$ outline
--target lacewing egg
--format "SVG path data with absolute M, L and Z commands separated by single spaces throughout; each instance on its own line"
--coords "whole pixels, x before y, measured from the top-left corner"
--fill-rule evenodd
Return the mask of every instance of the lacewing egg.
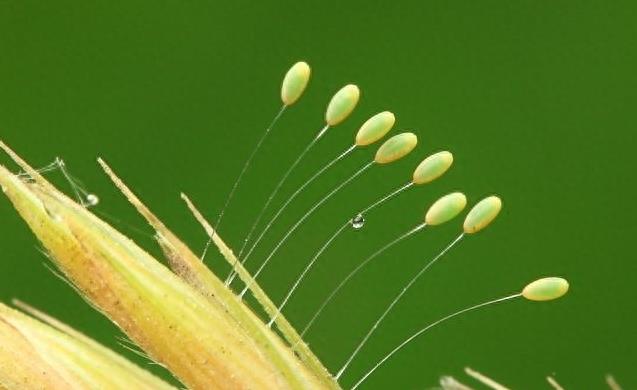
M 418 165 L 413 174 L 413 183 L 419 185 L 428 183 L 443 175 L 451 166 L 453 162 L 453 154 L 447 151 L 442 151 L 427 157 Z
M 465 195 L 459 192 L 455 192 L 444 196 L 437 200 L 428 210 L 425 217 L 425 224 L 435 226 L 446 222 L 457 216 L 465 207 L 467 203 L 467 200 Z
M 522 294 L 523 297 L 529 300 L 536 301 L 547 301 L 559 298 L 566 294 L 569 288 L 569 284 L 567 280 L 559 277 L 547 277 L 545 278 L 539 279 L 530 283 L 523 289 Z
M 325 116 L 325 120 L 329 126 L 335 126 L 345 120 L 354 109 L 359 101 L 360 91 L 356 85 L 348 84 L 342 88 L 333 96 L 328 105 Z
M 471 209 L 466 218 L 463 226 L 464 232 L 470 234 L 478 232 L 488 226 L 498 215 L 502 207 L 502 203 L 499 197 L 495 196 L 489 196 L 478 203 Z
M 311 71 L 309 65 L 305 62 L 301 61 L 294 64 L 287 72 L 282 83 L 281 92 L 281 99 L 286 106 L 289 106 L 293 104 L 299 99 L 306 88 L 309 81 Z
M 356 136 L 355 143 L 359 146 L 367 146 L 383 138 L 392 128 L 395 122 L 395 118 L 394 114 L 388 111 L 384 111 L 373 116 L 364 123 L 359 130 Z
M 417 145 L 417 137 L 415 134 L 407 132 L 396 135 L 384 142 L 377 151 L 374 159 L 376 163 L 383 164 L 390 163 L 399 159 L 410 153 Z

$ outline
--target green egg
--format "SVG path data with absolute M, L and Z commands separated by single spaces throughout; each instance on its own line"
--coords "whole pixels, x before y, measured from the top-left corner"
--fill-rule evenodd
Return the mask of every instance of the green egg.
M 459 192 L 455 192 L 444 196 L 437 200 L 428 210 L 425 217 L 425 224 L 435 226 L 446 222 L 457 216 L 465 207 L 467 203 L 467 200 L 465 195 Z
M 383 138 L 392 128 L 395 122 L 395 118 L 394 114 L 388 111 L 384 111 L 373 116 L 364 123 L 359 130 L 356 136 L 356 145 L 361 146 L 369 145 Z
M 453 154 L 447 151 L 441 151 L 426 158 L 418 165 L 413 174 L 413 183 L 419 185 L 428 183 L 443 175 L 451 166 L 453 162 Z
M 412 151 L 417 146 L 417 135 L 407 132 L 396 135 L 385 141 L 377 151 L 375 158 L 375 162 L 381 164 L 391 163 L 403 157 Z
M 311 71 L 309 66 L 306 62 L 300 61 L 295 64 L 289 69 L 284 78 L 281 89 L 281 99 L 286 106 L 289 106 L 293 104 L 299 99 L 306 88 L 310 77 Z
M 347 118 L 357 105 L 360 95 L 360 90 L 356 85 L 350 84 L 340 89 L 332 98 L 328 105 L 327 110 L 325 115 L 325 119 L 328 125 L 333 126 L 337 125 Z
M 522 294 L 523 297 L 529 300 L 536 301 L 547 301 L 559 298 L 566 294 L 569 288 L 569 284 L 567 280 L 559 277 L 546 277 L 530 283 L 523 289 Z
M 489 196 L 475 205 L 468 214 L 464 222 L 463 229 L 464 227 L 464 232 L 470 234 L 478 232 L 486 227 L 496 218 L 500 211 L 502 206 L 502 203 L 499 197 L 495 196 Z

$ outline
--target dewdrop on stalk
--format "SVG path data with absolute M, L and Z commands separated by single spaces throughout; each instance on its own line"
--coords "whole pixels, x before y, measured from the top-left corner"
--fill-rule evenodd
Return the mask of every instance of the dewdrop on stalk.
M 351 224 L 354 229 L 360 229 L 364 226 L 365 222 L 364 216 L 361 214 L 359 214 L 351 220 Z
M 81 182 L 70 173 L 64 160 L 57 156 L 54 161 L 43 168 L 35 169 L 35 172 L 42 174 L 56 170 L 60 171 L 70 186 L 75 196 L 78 203 L 87 208 L 95 207 L 99 204 L 100 200 L 96 194 L 90 193 L 82 186 Z M 23 172 L 16 175 L 19 177 L 24 177 L 33 179 L 27 172 Z
M 86 200 L 87 206 L 91 206 L 89 207 L 95 206 L 99 204 L 99 197 L 95 194 L 94 194 L 91 193 L 86 195 Z
M 305 61 L 300 61 L 293 65 L 286 74 L 283 81 L 281 89 L 281 98 L 285 106 L 289 106 L 295 103 L 301 96 L 305 90 L 309 81 L 311 72 L 309 65 Z
M 275 222 L 293 200 L 308 186 L 331 167 L 349 154 L 356 148 L 370 145 L 376 142 L 385 136 L 392 128 L 395 122 L 395 118 L 394 114 L 388 111 L 384 111 L 375 115 L 367 120 L 360 128 L 356 136 L 355 142 L 349 147 L 316 172 L 299 187 L 295 192 L 288 196 L 286 200 L 273 215 L 265 225 L 244 256 L 242 262 L 246 262 L 266 234 Z M 236 272 L 233 271 L 227 279 L 228 284 L 232 282 L 236 276 Z M 363 223 L 353 223 L 354 228 L 359 228 L 363 226 L 365 219 L 361 217 Z M 244 253 L 242 248 L 240 254 Z

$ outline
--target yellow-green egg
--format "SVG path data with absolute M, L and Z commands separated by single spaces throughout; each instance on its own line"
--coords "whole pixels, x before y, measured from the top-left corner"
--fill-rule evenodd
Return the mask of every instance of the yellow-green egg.
M 451 166 L 453 162 L 453 154 L 447 151 L 441 151 L 425 158 L 416 168 L 413 174 L 413 183 L 419 185 L 428 183 L 443 175 Z
M 444 196 L 437 200 L 428 210 L 425 217 L 425 224 L 435 226 L 446 222 L 457 216 L 465 207 L 467 203 L 467 200 L 465 195 L 459 192 L 455 192 Z
M 417 135 L 407 132 L 396 135 L 385 141 L 377 151 L 375 158 L 375 162 L 381 164 L 391 163 L 403 157 L 412 151 L 417 146 Z
M 305 62 L 301 61 L 296 63 L 289 69 L 284 78 L 281 89 L 281 99 L 286 106 L 289 106 L 293 104 L 299 99 L 306 88 L 310 78 L 311 71 L 309 65 Z
M 567 280 L 559 277 L 546 277 L 530 283 L 523 289 L 522 294 L 523 297 L 529 300 L 536 301 L 547 301 L 559 298 L 566 294 L 569 288 L 569 284 Z
M 369 145 L 383 138 L 392 128 L 395 122 L 395 118 L 394 114 L 388 111 L 384 111 L 373 116 L 364 123 L 359 130 L 356 136 L 356 145 L 361 146 Z
M 359 101 L 360 91 L 356 85 L 348 84 L 339 90 L 332 98 L 328 105 L 325 116 L 325 119 L 328 125 L 334 126 L 345 120 L 354 109 Z
M 468 214 L 464 222 L 463 229 L 464 227 L 464 232 L 470 234 L 478 232 L 488 226 L 498 215 L 502 207 L 502 203 L 500 198 L 496 196 L 489 196 L 475 205 Z

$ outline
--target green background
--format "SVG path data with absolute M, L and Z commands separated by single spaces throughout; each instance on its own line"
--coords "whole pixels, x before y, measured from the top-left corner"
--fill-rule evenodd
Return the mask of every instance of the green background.
M 378 358 L 418 328 L 454 310 L 518 291 L 529 281 L 548 274 L 568 277 L 572 287 L 566 298 L 552 303 L 510 302 L 453 320 L 418 339 L 371 377 L 364 388 L 422 389 L 434 385 L 441 374 L 452 374 L 469 383 L 461 370 L 467 364 L 516 389 L 548 388 L 543 377 L 553 373 L 566 389 L 603 388 L 604 374 L 613 373 L 626 389 L 637 387 L 637 339 L 635 319 L 635 118 L 637 9 L 632 2 L 582 1 L 335 2 L 59 1 L 0 1 L 0 137 L 38 167 L 61 155 L 74 175 L 102 199 L 96 210 L 109 215 L 109 221 L 156 254 L 151 231 L 100 171 L 94 159 L 102 155 L 156 212 L 198 252 L 207 239 L 178 197 L 185 190 L 213 220 L 251 149 L 279 107 L 280 80 L 289 65 L 302 58 L 314 69 L 308 91 L 274 128 L 228 210 L 219 233 L 236 249 L 279 176 L 321 127 L 326 101 L 343 84 L 355 81 L 363 90 L 359 106 L 349 119 L 329 132 L 288 182 L 274 203 L 278 205 L 313 171 L 350 145 L 358 126 L 371 115 L 387 108 L 397 115 L 396 131 L 411 130 L 419 135 L 419 147 L 405 159 L 389 166 L 375 167 L 322 208 L 273 259 L 260 281 L 277 303 L 316 249 L 353 212 L 408 180 L 415 165 L 428 154 L 446 148 L 455 154 L 454 168 L 438 182 L 408 192 L 369 215 L 364 230 L 346 232 L 321 259 L 285 311 L 291 321 L 301 328 L 330 288 L 367 255 L 421 221 L 425 210 L 437 197 L 454 190 L 465 191 L 471 204 L 494 192 L 503 197 L 505 208 L 496 222 L 485 231 L 470 237 L 438 263 L 405 297 L 341 380 L 349 388 Z M 460 232 L 461 219 L 426 230 L 384 254 L 343 292 L 309 334 L 308 341 L 332 373 L 336 371 L 389 300 L 418 268 Z M 86 304 L 42 265 L 45 261 L 34 238 L 6 201 L 0 201 L 0 299 L 22 298 L 118 349 L 115 328 Z M 375 146 L 354 153 L 308 189 L 281 219 L 254 257 L 261 260 L 279 237 L 316 200 L 373 156 Z M 221 272 L 227 271 L 215 250 L 206 261 Z M 68 192 L 70 188 L 58 172 L 48 176 Z

